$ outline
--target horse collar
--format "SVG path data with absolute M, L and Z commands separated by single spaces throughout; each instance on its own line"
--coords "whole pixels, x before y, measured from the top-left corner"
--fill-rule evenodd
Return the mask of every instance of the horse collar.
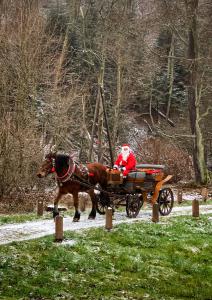
M 66 175 L 60 176 L 57 175 L 57 180 L 61 183 L 63 183 L 69 180 L 70 180 L 70 179 L 72 176 L 75 170 L 75 165 L 74 161 L 73 164 L 70 164 L 70 158 L 69 160 L 69 164 L 67 172 L 64 174 Z

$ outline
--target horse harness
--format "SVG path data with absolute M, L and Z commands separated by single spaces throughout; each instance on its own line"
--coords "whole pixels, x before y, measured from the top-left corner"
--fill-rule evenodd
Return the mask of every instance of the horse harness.
M 90 188 L 94 188 L 94 187 L 89 181 L 90 176 L 93 176 L 92 174 L 90 175 L 89 171 L 87 167 L 83 165 L 73 161 L 73 164 L 70 163 L 70 159 L 71 160 L 69 157 L 69 164 L 67 172 L 62 176 L 58 176 L 56 172 L 56 178 L 58 182 L 59 186 L 63 186 L 64 183 L 70 180 L 78 183 L 86 187 Z M 52 163 L 53 169 L 52 167 L 52 172 L 55 172 L 55 160 L 56 159 L 52 158 Z M 77 168 L 78 168 L 83 177 L 78 176 L 75 172 Z
M 89 171 L 87 167 L 83 165 L 73 161 L 73 165 L 71 167 L 70 160 L 71 160 L 69 157 L 69 166 L 67 172 L 62 176 L 58 176 L 56 172 L 55 171 L 55 160 L 56 159 L 52 158 L 52 164 L 53 168 L 52 169 L 52 173 L 55 172 L 56 174 L 56 179 L 60 187 L 62 187 L 64 183 L 70 180 L 70 181 L 78 183 L 83 186 L 88 188 L 97 190 L 104 193 L 105 194 L 112 195 L 116 194 L 114 192 L 110 192 L 103 189 L 99 186 L 94 185 L 89 182 L 89 178 L 93 176 L 93 173 L 89 173 Z M 76 169 L 77 167 L 79 170 L 85 178 L 85 179 L 79 176 L 75 173 Z

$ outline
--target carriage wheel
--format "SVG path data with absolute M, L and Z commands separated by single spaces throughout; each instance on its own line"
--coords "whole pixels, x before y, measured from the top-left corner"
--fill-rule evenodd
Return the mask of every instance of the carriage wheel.
M 97 200 L 97 204 L 96 208 L 97 212 L 101 215 L 104 215 L 106 211 L 106 209 L 109 205 L 110 207 L 110 199 L 108 195 L 109 194 L 103 193 L 105 192 L 100 192 L 100 193 L 95 195 L 95 196 Z
M 165 188 L 161 190 L 157 201 L 159 206 L 159 211 L 162 216 L 164 216 L 169 215 L 173 207 L 174 202 L 174 198 L 172 190 L 169 188 Z
M 143 204 L 143 198 L 141 194 L 136 194 L 132 195 L 127 195 L 126 206 L 126 211 L 127 215 L 129 218 L 133 218 L 137 217 L 138 214 Z

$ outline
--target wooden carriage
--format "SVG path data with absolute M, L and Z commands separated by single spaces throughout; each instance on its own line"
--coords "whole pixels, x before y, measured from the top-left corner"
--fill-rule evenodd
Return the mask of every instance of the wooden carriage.
M 111 169 L 107 168 L 107 192 L 101 192 L 98 197 L 98 202 L 97 209 L 100 214 L 104 214 L 105 210 L 108 205 L 116 207 L 121 205 L 126 206 L 126 210 L 128 217 L 136 217 L 138 214 L 144 202 L 150 202 L 153 204 L 158 201 L 159 207 L 159 211 L 161 215 L 167 215 L 171 212 L 173 205 L 174 200 L 173 193 L 171 189 L 166 187 L 162 188 L 163 184 L 170 180 L 172 177 L 172 175 L 165 176 L 164 171 L 166 166 L 160 165 L 144 164 L 140 164 L 136 166 L 136 170 L 131 171 L 128 175 L 127 178 L 123 178 L 122 173 L 118 170 Z

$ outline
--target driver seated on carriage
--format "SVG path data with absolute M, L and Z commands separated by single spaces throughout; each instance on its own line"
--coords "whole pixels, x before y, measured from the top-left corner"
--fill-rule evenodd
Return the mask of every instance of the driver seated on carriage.
M 136 160 L 135 156 L 130 148 L 131 147 L 127 144 L 123 144 L 121 149 L 121 153 L 118 155 L 117 159 L 114 164 L 113 169 L 115 169 L 120 170 L 123 174 L 123 178 L 126 178 L 129 172 L 136 169 Z

